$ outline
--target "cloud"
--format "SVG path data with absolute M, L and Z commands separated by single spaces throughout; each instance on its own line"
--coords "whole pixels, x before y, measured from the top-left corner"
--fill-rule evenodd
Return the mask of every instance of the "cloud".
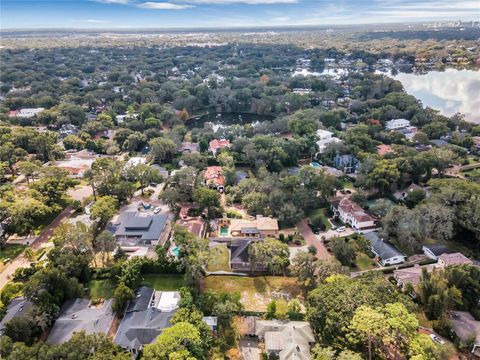
M 131 2 L 129 1 L 131 0 L 97 0 L 95 1 L 100 2 L 108 4 L 121 4 L 125 5 Z
M 299 3 L 301 0 L 174 0 L 175 2 L 180 3 L 203 4 L 211 4 L 216 5 L 227 4 L 248 4 L 252 5 L 267 4 L 286 4 Z
M 194 7 L 194 5 L 184 4 L 176 4 L 165 2 L 144 2 L 146 3 L 141 3 L 137 5 L 139 7 L 144 9 L 163 10 L 179 10 L 186 9 Z
M 103 24 L 110 23 L 110 21 L 98 19 L 81 19 L 80 22 L 96 24 Z

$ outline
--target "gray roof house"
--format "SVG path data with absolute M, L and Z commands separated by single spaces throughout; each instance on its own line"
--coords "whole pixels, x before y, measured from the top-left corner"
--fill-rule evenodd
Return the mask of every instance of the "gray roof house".
M 397 264 L 402 263 L 406 260 L 406 256 L 397 249 L 391 244 L 385 241 L 381 238 L 377 232 L 374 231 L 364 234 L 364 237 L 370 242 L 370 246 L 372 251 L 379 259 L 379 263 L 383 266 L 393 265 Z
M 157 244 L 164 233 L 168 231 L 168 215 L 160 214 L 144 213 L 133 211 L 125 211 L 112 221 L 109 227 L 109 229 L 114 235 L 117 241 L 121 242 L 125 246 L 135 246 L 143 244 Z
M 310 351 L 311 347 L 315 342 L 313 332 L 308 322 L 300 321 L 262 320 L 255 320 L 255 335 L 260 339 L 264 339 L 265 345 L 265 351 L 270 355 L 274 355 L 278 356 L 279 360 L 310 360 Z
M 180 300 L 180 296 L 179 292 L 168 292 L 156 291 L 151 288 L 143 286 L 137 290 L 136 297 L 128 305 L 123 319 L 114 338 L 114 342 L 123 348 L 129 351 L 136 356 L 142 349 L 144 345 L 153 343 L 162 330 L 171 326 L 170 320 L 178 308 L 178 304 Z
M 14 299 L 8 304 L 6 314 L 0 322 L 0 335 L 2 335 L 5 324 L 11 320 L 15 318 L 24 316 L 29 309 L 31 308 L 32 304 L 31 302 L 27 300 L 22 296 Z
M 231 241 L 230 250 L 230 266 L 232 271 L 245 272 L 262 272 L 268 269 L 264 264 L 259 262 L 255 263 L 253 267 L 250 261 L 249 256 L 249 246 L 258 240 L 246 238 L 242 238 L 240 239 L 235 239 Z M 250 229 L 253 231 L 255 229 Z
M 434 260 L 438 260 L 438 257 L 443 254 L 447 254 L 452 252 L 448 247 L 442 244 L 433 244 L 431 245 L 426 245 L 422 246 L 422 250 L 426 256 Z
M 111 326 L 114 319 L 114 313 L 112 309 L 113 299 L 108 299 L 101 303 L 96 304 L 87 299 L 77 298 L 65 302 L 61 309 L 60 314 L 49 334 L 47 339 L 47 343 L 54 344 L 61 344 L 69 340 L 75 332 L 84 331 L 87 335 L 97 333 L 107 334 Z
M 351 154 L 343 155 L 336 154 L 336 155 L 333 161 L 334 165 L 335 168 L 340 170 L 344 173 L 347 174 L 356 173 L 359 168 L 360 164 L 360 162 L 355 156 Z

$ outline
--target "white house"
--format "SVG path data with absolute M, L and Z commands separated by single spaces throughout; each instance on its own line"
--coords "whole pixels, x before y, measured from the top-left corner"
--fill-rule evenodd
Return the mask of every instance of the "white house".
M 432 245 L 426 245 L 422 246 L 422 250 L 426 256 L 434 260 L 438 260 L 439 256 L 443 254 L 447 254 L 451 252 L 445 245 L 439 244 L 434 244 Z
M 338 138 L 334 137 L 332 132 L 326 130 L 320 129 L 318 129 L 316 133 L 316 134 L 318 141 L 316 142 L 319 149 L 319 153 L 323 153 L 325 151 L 326 147 L 329 143 L 334 143 L 342 141 Z
M 43 108 L 26 108 L 22 109 L 19 109 L 21 110 L 11 112 L 11 115 L 14 116 L 24 118 L 30 118 L 35 116 L 42 112 L 45 109 Z
M 404 128 L 410 127 L 410 121 L 405 119 L 392 119 L 394 120 L 387 121 L 385 126 L 386 130 L 396 130 Z
M 364 210 L 357 204 L 351 201 L 347 198 L 334 198 L 331 202 L 332 208 L 334 215 L 338 217 L 344 224 L 349 224 L 356 232 L 362 233 L 370 231 L 376 228 L 375 222 L 375 218 Z
M 367 240 L 369 240 L 371 249 L 374 254 L 379 258 L 379 262 L 382 266 L 386 266 L 398 264 L 405 262 L 406 256 L 403 254 L 392 245 L 385 241 L 379 237 L 377 232 L 370 232 L 364 235 Z

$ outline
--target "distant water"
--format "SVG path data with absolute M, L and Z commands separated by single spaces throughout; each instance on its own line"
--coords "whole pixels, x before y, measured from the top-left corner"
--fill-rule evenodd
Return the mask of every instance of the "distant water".
M 409 73 L 398 73 L 394 78 L 401 81 L 406 91 L 422 101 L 423 105 L 439 110 L 444 116 L 451 116 L 458 112 L 465 115 L 466 120 L 476 123 L 480 123 L 480 71 L 448 69 L 443 72 L 433 71 L 420 75 Z

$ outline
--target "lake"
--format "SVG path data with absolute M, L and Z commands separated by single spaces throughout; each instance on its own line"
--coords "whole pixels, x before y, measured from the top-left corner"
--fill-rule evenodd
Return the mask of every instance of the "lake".
M 447 69 L 443 72 L 435 71 L 431 71 L 425 74 L 399 73 L 392 77 L 402 82 L 404 87 L 407 92 L 422 101 L 423 105 L 439 110 L 444 116 L 451 116 L 458 112 L 465 115 L 466 120 L 476 123 L 480 123 L 480 71 L 466 70 Z

